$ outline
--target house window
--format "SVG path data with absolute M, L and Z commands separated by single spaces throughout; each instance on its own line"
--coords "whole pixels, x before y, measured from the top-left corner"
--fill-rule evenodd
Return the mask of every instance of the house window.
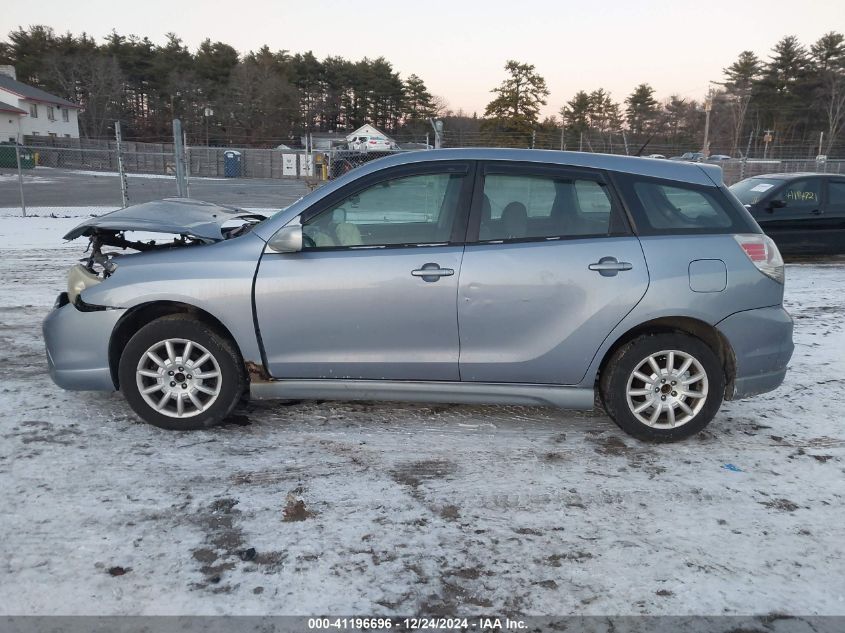
M 55 113 L 55 109 L 52 105 L 47 107 L 48 118 L 51 122 L 56 120 Z
M 30 104 L 30 116 L 33 118 L 38 118 L 38 109 L 37 104 Z
M 48 132 L 48 136 L 53 138 L 57 137 L 57 134 L 53 132 Z
M 62 121 L 65 122 L 69 122 L 69 112 L 67 108 L 61 110 L 62 116 Z
M 66 133 L 65 135 L 64 133 L 64 137 L 67 138 L 71 138 L 71 135 Z
M 33 134 L 31 135 L 35 137 L 40 136 L 40 132 L 34 131 L 31 133 Z

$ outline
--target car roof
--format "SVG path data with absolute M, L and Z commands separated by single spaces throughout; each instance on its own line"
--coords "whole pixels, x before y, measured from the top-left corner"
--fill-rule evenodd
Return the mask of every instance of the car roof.
M 454 149 L 418 150 L 398 153 L 372 161 L 356 169 L 353 173 L 359 176 L 393 166 L 423 162 L 453 160 L 474 160 L 530 162 L 566 166 L 592 168 L 674 180 L 684 182 L 711 186 L 722 183 L 722 171 L 718 166 L 695 163 L 669 162 L 664 160 L 641 157 L 583 152 L 571 152 L 552 150 L 525 149 L 477 148 L 461 148 Z

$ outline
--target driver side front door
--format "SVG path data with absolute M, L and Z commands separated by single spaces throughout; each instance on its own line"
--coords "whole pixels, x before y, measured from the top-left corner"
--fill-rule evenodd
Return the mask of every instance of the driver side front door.
M 255 281 L 255 308 L 269 372 L 273 378 L 403 380 L 459 380 L 458 359 L 457 291 L 472 182 L 471 162 L 434 162 L 389 169 L 360 178 L 301 215 L 304 245 L 301 253 L 264 253 Z

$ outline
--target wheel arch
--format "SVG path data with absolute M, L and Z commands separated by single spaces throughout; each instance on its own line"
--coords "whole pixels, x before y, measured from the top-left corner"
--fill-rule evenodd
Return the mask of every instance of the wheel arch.
M 644 334 L 669 333 L 680 332 L 694 337 L 702 341 L 716 353 L 720 361 L 725 374 L 725 400 L 729 400 L 734 391 L 734 382 L 736 374 L 736 359 L 735 354 L 728 340 L 715 326 L 696 318 L 681 316 L 667 316 L 653 319 L 638 324 L 619 336 L 607 350 L 602 359 L 596 377 L 597 382 L 601 379 L 607 364 L 618 349 L 632 340 Z
M 228 328 L 216 317 L 205 310 L 193 305 L 176 301 L 169 301 L 163 300 L 143 303 L 129 309 L 121 318 L 115 326 L 110 337 L 108 351 L 109 368 L 114 385 L 116 389 L 120 389 L 118 373 L 121 354 L 127 343 L 138 330 L 156 319 L 169 315 L 180 314 L 188 314 L 214 329 L 221 335 L 226 337 L 232 343 L 240 358 L 243 367 L 243 353 L 236 339 Z M 248 381 L 250 372 L 245 370 Z

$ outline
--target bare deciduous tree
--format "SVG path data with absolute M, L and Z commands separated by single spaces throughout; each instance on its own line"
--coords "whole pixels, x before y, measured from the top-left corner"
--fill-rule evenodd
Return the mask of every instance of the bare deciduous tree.
M 91 55 L 76 54 L 68 56 L 51 55 L 47 61 L 47 73 L 52 84 L 61 87 L 61 96 L 77 103 L 82 107 L 79 119 L 81 135 L 91 138 L 98 138 L 106 135 L 109 126 L 119 115 L 124 79 L 118 64 L 114 58 L 103 54 Z

